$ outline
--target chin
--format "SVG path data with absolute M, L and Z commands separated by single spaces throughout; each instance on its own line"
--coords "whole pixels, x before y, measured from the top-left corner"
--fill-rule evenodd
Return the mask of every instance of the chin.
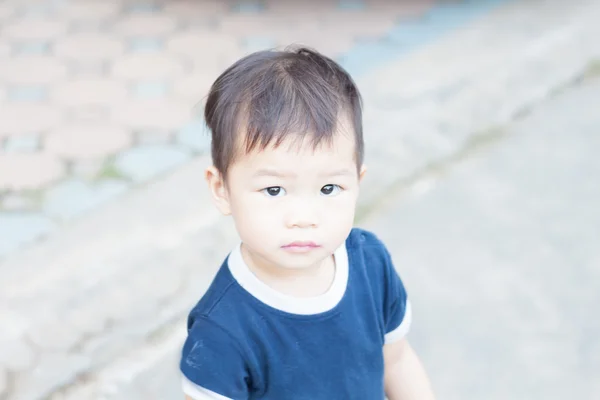
M 291 269 L 305 269 L 313 267 L 326 259 L 329 255 L 323 256 L 318 256 L 307 254 L 295 254 L 281 259 L 279 264 L 282 268 Z
M 315 263 L 305 264 L 291 264 L 287 263 L 285 264 L 281 264 L 281 268 L 287 269 L 290 270 L 298 270 L 307 269 L 312 267 L 316 264 Z

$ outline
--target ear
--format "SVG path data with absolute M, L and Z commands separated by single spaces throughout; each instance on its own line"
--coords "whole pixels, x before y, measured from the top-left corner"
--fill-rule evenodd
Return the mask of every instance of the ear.
M 363 182 L 362 181 L 367 171 L 367 167 L 363 164 L 360 170 L 359 177 L 359 182 Z
M 205 178 L 208 184 L 209 189 L 211 193 L 216 206 L 222 214 L 227 215 L 231 215 L 231 209 L 230 205 L 229 196 L 225 182 L 221 173 L 213 166 L 206 168 L 205 174 Z

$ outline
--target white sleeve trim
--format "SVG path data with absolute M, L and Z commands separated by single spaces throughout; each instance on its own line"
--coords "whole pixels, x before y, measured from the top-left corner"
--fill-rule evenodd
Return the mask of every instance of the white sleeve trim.
M 400 324 L 397 328 L 385 334 L 385 344 L 392 343 L 404 338 L 408 333 L 410 329 L 410 326 L 412 322 L 412 309 L 410 301 L 407 300 L 405 309 L 405 313 L 403 319 Z
M 184 394 L 195 400 L 233 400 L 228 398 L 204 388 L 192 382 L 186 377 L 182 375 L 182 386 Z

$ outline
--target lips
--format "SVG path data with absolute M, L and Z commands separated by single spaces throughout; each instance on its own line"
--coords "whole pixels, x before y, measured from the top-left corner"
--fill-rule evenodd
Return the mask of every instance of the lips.
M 302 251 L 306 251 L 318 248 L 319 247 L 321 247 L 314 242 L 308 241 L 296 241 L 283 246 L 281 247 L 284 249 L 289 250 Z

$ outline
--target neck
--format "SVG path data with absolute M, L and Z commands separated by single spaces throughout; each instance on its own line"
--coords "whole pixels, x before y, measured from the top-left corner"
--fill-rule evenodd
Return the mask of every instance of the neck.
M 332 255 L 312 266 L 297 269 L 283 268 L 268 261 L 250 251 L 242 243 L 241 250 L 242 258 L 252 273 L 260 280 L 272 288 L 284 294 L 300 297 L 307 297 L 316 296 L 325 293 L 330 287 L 334 279 L 335 273 L 335 263 Z

